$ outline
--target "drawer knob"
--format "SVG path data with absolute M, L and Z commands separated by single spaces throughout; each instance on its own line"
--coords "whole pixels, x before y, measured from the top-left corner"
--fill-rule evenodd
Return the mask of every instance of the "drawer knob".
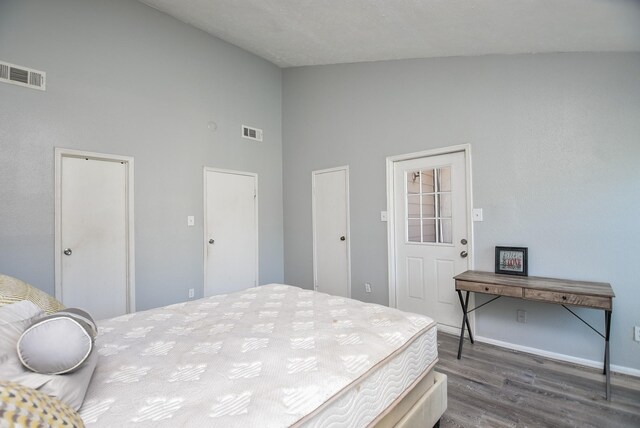
M 485 291 L 489 291 L 489 288 L 487 287 L 485 287 Z
M 562 298 L 562 300 L 567 300 L 567 297 L 563 295 Z

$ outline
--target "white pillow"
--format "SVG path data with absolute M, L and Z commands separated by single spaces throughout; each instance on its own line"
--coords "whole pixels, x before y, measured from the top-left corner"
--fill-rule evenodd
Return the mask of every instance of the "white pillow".
M 80 367 L 89 357 L 92 351 L 97 330 L 95 323 L 89 314 L 79 309 L 69 308 L 37 320 L 23 332 L 17 343 L 17 349 L 20 360 L 25 367 L 34 372 L 44 374 L 63 374 L 72 372 Z

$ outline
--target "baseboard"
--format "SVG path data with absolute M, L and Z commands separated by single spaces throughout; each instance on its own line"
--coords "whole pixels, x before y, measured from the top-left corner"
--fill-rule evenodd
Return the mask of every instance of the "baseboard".
M 473 336 L 476 341 L 485 343 L 505 348 L 532 354 L 552 359 L 563 361 L 594 368 L 602 368 L 603 362 L 596 361 L 553 352 L 525 346 L 481 336 Z M 619 373 L 636 377 L 640 377 L 640 370 L 628 367 L 611 364 L 611 372 Z M 443 329 L 442 331 L 449 333 Z M 458 330 L 457 334 L 459 334 L 459 328 Z
M 437 327 L 438 331 L 449 334 L 454 335 L 459 337 L 460 333 L 460 328 L 458 327 L 453 327 L 451 326 L 438 323 Z M 468 338 L 468 334 L 465 328 L 465 338 Z M 472 326 L 472 332 L 475 336 L 475 328 L 474 330 Z M 473 327 L 473 322 L 472 325 Z
M 460 328 L 453 327 L 446 325 L 442 324 L 438 324 L 437 327 L 438 331 L 457 336 L 459 336 L 460 332 Z M 465 331 L 465 337 L 468 337 L 468 335 Z

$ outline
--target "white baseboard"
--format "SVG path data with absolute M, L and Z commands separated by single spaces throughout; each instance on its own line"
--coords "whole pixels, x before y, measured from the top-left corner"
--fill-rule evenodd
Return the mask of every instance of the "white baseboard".
M 520 345 L 481 336 L 473 336 L 477 341 L 505 348 L 528 353 L 548 358 L 572 363 L 595 368 L 602 368 L 603 362 L 596 361 L 572 356 Z M 628 367 L 611 364 L 611 369 L 612 373 L 613 372 L 629 375 L 636 377 L 640 377 L 640 370 Z M 446 329 L 442 329 L 438 326 L 443 332 L 450 333 Z M 457 333 L 459 336 L 459 329 L 457 329 Z
M 438 331 L 457 336 L 459 337 L 460 333 L 460 329 L 458 328 L 442 324 L 438 324 L 437 327 Z M 465 337 L 468 337 L 468 335 L 465 330 Z
M 460 333 L 460 328 L 447 325 L 438 322 L 437 327 L 438 331 L 441 331 L 448 334 L 454 335 L 459 337 Z M 469 319 L 472 331 L 475 339 L 475 322 L 474 324 L 475 317 L 471 316 L 475 314 L 470 314 Z M 465 328 L 465 338 L 468 338 L 468 333 Z

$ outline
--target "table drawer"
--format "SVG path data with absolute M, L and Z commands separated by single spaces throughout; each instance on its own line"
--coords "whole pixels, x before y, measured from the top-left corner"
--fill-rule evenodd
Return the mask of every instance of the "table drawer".
M 540 290 L 530 289 L 524 289 L 524 298 L 533 300 L 537 300 L 549 302 L 553 302 L 571 305 L 584 306 L 609 310 L 611 309 L 611 299 L 606 297 L 590 296 L 578 294 L 566 293 Z
M 504 286 L 500 285 L 463 281 L 458 280 L 456 283 L 456 289 L 476 292 L 488 294 L 516 297 L 522 298 L 522 288 L 515 286 Z

